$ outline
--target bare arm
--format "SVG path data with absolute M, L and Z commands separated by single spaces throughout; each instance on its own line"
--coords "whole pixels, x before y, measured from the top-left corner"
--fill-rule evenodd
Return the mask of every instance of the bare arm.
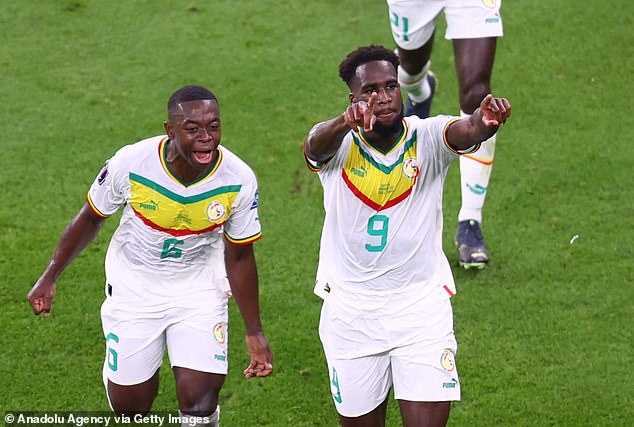
M 43 273 L 27 295 L 28 300 L 34 313 L 38 315 L 43 312 L 46 317 L 50 315 L 52 300 L 56 291 L 56 281 L 68 264 L 95 238 L 106 219 L 96 214 L 86 202 L 70 223 L 63 233 L 51 259 Z
M 488 139 L 496 133 L 500 125 L 505 123 L 511 113 L 511 106 L 507 99 L 503 98 L 495 98 L 489 94 L 482 101 L 479 108 L 475 110 L 471 116 L 466 117 L 451 124 L 447 130 L 447 142 L 454 148 L 458 150 L 465 150 L 479 143 Z
M 335 155 L 341 144 L 345 135 L 352 129 L 357 130 L 359 126 L 363 126 L 364 130 L 371 131 L 376 120 L 373 110 L 378 95 L 376 93 L 371 96 L 369 102 L 361 101 L 351 104 L 341 115 L 316 125 L 311 130 L 304 142 L 304 154 L 310 159 L 319 163 L 325 163 Z
M 250 365 L 244 371 L 245 377 L 250 378 L 256 376 L 267 376 L 273 371 L 273 354 L 264 335 L 260 318 L 258 282 L 257 269 L 252 245 L 235 245 L 225 240 L 225 262 L 228 277 L 233 294 L 245 324 L 246 332 L 246 344 L 251 357 Z

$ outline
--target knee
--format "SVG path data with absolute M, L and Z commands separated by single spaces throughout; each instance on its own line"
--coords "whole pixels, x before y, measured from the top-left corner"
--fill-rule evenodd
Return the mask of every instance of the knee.
M 226 375 L 207 373 L 179 367 L 175 367 L 174 370 L 176 377 L 176 388 L 180 411 L 184 414 L 198 416 L 206 416 L 210 415 L 215 411 L 218 404 L 218 396 Z
M 118 415 L 125 415 L 131 417 L 135 415 L 140 415 L 145 416 L 150 412 L 153 402 L 158 392 L 158 382 L 156 377 L 141 384 L 130 386 L 121 386 L 108 381 L 107 390 L 108 400 L 113 411 Z
M 460 90 L 460 105 L 463 112 L 470 114 L 479 107 L 481 100 L 491 91 L 489 83 L 486 81 L 481 81 L 466 85 Z
M 203 395 L 199 395 L 194 393 L 187 393 L 183 396 L 179 396 L 179 408 L 181 412 L 188 415 L 203 416 L 208 416 L 214 413 L 218 404 L 218 394 L 211 392 Z

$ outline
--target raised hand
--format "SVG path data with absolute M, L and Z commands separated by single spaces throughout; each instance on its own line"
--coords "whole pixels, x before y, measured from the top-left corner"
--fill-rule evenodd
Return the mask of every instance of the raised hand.
M 492 127 L 499 126 L 505 123 L 511 113 L 511 106 L 509 102 L 506 98 L 495 98 L 489 93 L 482 101 L 480 105 L 480 109 L 482 113 L 482 122 L 487 127 Z
M 374 109 L 378 95 L 375 91 L 367 102 L 363 101 L 359 101 L 352 104 L 347 108 L 344 114 L 344 120 L 353 130 L 358 131 L 358 127 L 362 126 L 364 131 L 368 132 L 372 130 L 376 119 L 374 112 Z

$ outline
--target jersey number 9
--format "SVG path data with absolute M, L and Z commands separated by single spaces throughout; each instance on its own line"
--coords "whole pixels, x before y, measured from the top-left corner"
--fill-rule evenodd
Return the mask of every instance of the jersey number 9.
M 370 217 L 368 221 L 367 231 L 370 236 L 375 236 L 380 238 L 380 242 L 374 244 L 365 243 L 365 249 L 370 252 L 381 252 L 385 247 L 387 242 L 387 238 L 389 219 L 387 216 L 381 215 L 375 215 Z

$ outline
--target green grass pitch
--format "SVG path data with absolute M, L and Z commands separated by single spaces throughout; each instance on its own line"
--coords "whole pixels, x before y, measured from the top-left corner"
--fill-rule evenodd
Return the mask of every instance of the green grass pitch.
M 109 410 L 100 377 L 104 350 L 99 311 L 103 295 L 103 261 L 107 243 L 119 219 L 110 220 L 96 240 L 60 277 L 52 319 L 35 318 L 24 297 L 45 266 L 61 232 L 82 204 L 86 190 L 104 162 L 121 146 L 161 133 L 167 97 L 177 88 L 188 83 L 206 84 L 219 96 L 223 120 L 223 141 L 256 171 L 260 186 L 260 212 L 265 236 L 256 246 L 261 285 L 262 318 L 276 358 L 276 372 L 268 379 L 243 380 L 241 373 L 248 361 L 241 320 L 233 301 L 231 305 L 230 372 L 220 397 L 223 426 L 332 426 L 338 423 L 329 393 L 326 367 L 317 333 L 320 300 L 312 294 L 323 211 L 319 181 L 304 166 L 300 148 L 311 125 L 340 113 L 347 104 L 347 89 L 337 76 L 338 62 L 353 48 L 374 42 L 393 47 L 384 0 L 324 0 L 309 2 L 270 0 L 219 1 L 135 0 L 29 0 L 4 2 L 0 10 L 0 190 L 0 411 Z M 634 420 L 633 347 L 633 189 L 634 140 L 631 91 L 634 68 L 633 6 L 629 0 L 607 2 L 505 0 L 502 11 L 506 35 L 499 42 L 493 78 L 494 94 L 510 98 L 514 115 L 500 132 L 483 227 L 493 261 L 483 272 L 459 270 L 453 241 L 459 198 L 457 162 L 450 170 L 445 191 L 445 249 L 454 269 L 459 294 L 453 299 L 463 400 L 453 405 L 450 426 L 627 426 Z M 433 105 L 433 114 L 459 112 L 451 43 L 443 39 L 443 23 L 437 34 L 432 66 L 441 83 Z M 165 363 L 154 411 L 177 410 L 172 374 Z M 401 425 L 396 404 L 389 403 L 388 426 Z

